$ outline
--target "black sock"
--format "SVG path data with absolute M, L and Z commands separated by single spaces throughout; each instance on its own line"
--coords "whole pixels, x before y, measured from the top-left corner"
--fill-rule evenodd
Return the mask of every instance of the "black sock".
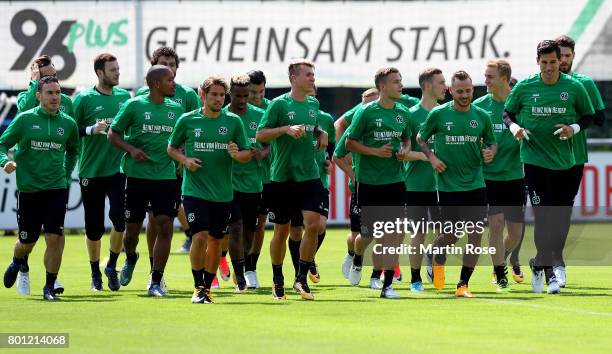
M 499 266 L 493 266 L 494 270 L 498 283 L 500 279 L 506 278 L 506 267 L 503 265 Z
M 280 285 L 284 284 L 283 268 L 282 264 L 278 265 L 276 265 L 272 264 L 273 276 L 273 283 L 276 284 Z
M 371 278 L 380 279 L 383 272 L 383 270 L 381 269 L 373 269 L 371 274 Z
M 356 256 L 355 255 L 355 252 L 351 250 L 348 250 L 348 255 L 352 257 Z
M 460 275 L 460 284 L 463 284 L 467 286 L 469 283 L 470 278 L 474 270 L 474 268 L 466 267 L 467 266 L 462 266 L 461 272 Z
M 294 267 L 296 277 L 298 275 L 299 263 L 300 250 L 301 240 L 295 241 L 289 237 L 288 241 L 288 245 L 290 252 L 291 259 Z
M 232 260 L 231 262 L 234 270 L 234 273 L 236 277 L 238 283 L 244 282 L 245 280 L 244 276 L 245 264 L 245 259 L 241 259 L 236 261 Z
M 391 286 L 393 281 L 394 271 L 393 269 L 389 270 L 384 270 L 384 278 L 383 289 L 385 289 Z
M 318 239 L 316 251 L 318 251 L 325 238 L 326 234 L 325 230 L 323 233 L 318 235 Z
M 420 268 L 411 268 L 411 283 L 422 282 L 422 279 L 420 273 Z
M 221 257 L 226 257 L 226 256 L 228 252 L 227 250 L 221 252 Z
M 136 263 L 138 258 L 137 253 L 135 252 L 126 252 L 126 259 L 127 263 L 132 264 L 132 265 Z
M 216 273 L 210 273 L 205 270 L 203 271 L 204 275 L 204 284 L 205 288 L 210 290 L 212 283 L 216 275 Z
M 151 256 L 149 256 L 150 266 L 151 271 L 153 268 L 153 257 Z
M 252 268 L 252 264 L 251 262 L 252 258 L 250 254 L 245 256 L 245 261 L 244 268 L 245 272 L 254 270 Z
M 27 261 L 27 255 L 23 257 L 25 258 L 19 258 L 13 257 L 13 263 L 17 265 L 19 265 L 19 271 L 22 272 L 29 272 L 29 267 Z
M 163 271 L 161 271 L 153 270 L 151 273 L 151 278 L 152 284 L 160 284 L 161 280 L 163 276 Z
M 544 266 L 546 267 L 543 267 L 547 285 L 549 283 L 550 279 L 555 277 L 552 266 Z
M 107 263 L 107 267 L 114 269 L 116 268 L 116 264 L 119 256 L 119 253 L 115 253 L 112 251 L 110 251 L 110 255 L 109 259 Z
M 95 275 L 101 274 L 99 267 L 99 261 L 90 262 L 90 266 L 92 274 L 97 274 Z
M 188 229 L 184 230 L 184 231 L 186 238 L 191 240 L 192 239 L 192 235 L 190 229 Z
M 298 273 L 296 278 L 300 280 L 301 281 L 305 281 L 307 276 L 308 271 L 310 268 L 312 262 L 304 261 L 300 259 L 299 262 Z
M 361 255 L 355 254 L 354 258 L 353 259 L 353 265 L 357 267 L 361 267 L 362 266 L 363 256 Z
M 192 269 L 192 276 L 193 274 L 195 288 L 202 286 L 203 288 L 205 285 L 204 278 L 204 269 L 198 270 L 196 270 Z
M 49 289 L 54 289 L 54 285 L 57 278 L 57 273 L 52 273 L 46 272 L 46 280 L 45 287 Z
M 259 259 L 260 254 L 258 253 L 254 253 L 252 254 L 251 255 L 252 259 L 251 260 L 252 270 L 255 271 L 257 267 L 258 257 Z

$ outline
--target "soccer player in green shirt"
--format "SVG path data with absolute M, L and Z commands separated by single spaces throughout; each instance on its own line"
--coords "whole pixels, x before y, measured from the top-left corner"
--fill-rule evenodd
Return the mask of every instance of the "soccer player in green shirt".
M 307 282 L 307 274 L 314 259 L 316 248 L 320 216 L 325 213 L 321 210 L 323 189 L 316 160 L 316 146 L 323 150 L 327 144 L 327 133 L 319 131 L 317 116 L 319 105 L 318 100 L 307 95 L 313 90 L 315 80 L 313 63 L 304 59 L 295 59 L 290 63 L 288 72 L 291 86 L 291 91 L 276 98 L 269 105 L 259 126 L 256 138 L 258 142 L 265 143 L 271 142 L 272 147 L 271 186 L 271 204 L 270 221 L 275 223 L 274 234 L 270 244 L 270 249 L 273 272 L 273 298 L 278 299 L 285 299 L 282 264 L 286 250 L 286 241 L 289 231 L 289 222 L 294 212 L 302 212 L 305 230 L 300 249 L 299 272 L 292 287 L 306 300 L 314 300 Z
M 595 112 L 592 122 L 599 126 L 603 126 L 605 119 L 605 106 L 600 93 L 592 78 L 586 75 L 572 71 L 573 60 L 575 56 L 574 50 L 575 46 L 574 40 L 566 35 L 562 35 L 555 40 L 558 44 L 560 48 L 560 61 L 559 70 L 564 73 L 581 82 L 587 91 Z M 575 178 L 574 181 L 574 199 L 577 194 L 580 187 L 583 174 L 584 165 L 588 160 L 587 133 L 586 129 L 572 138 L 572 145 L 576 161 L 573 170 Z M 565 287 L 566 280 L 565 267 L 562 253 L 555 256 L 553 269 L 561 287 Z
M 248 103 L 250 87 L 250 79 L 248 75 L 235 75 L 230 82 L 230 91 L 231 103 L 223 108 L 222 112 L 230 112 L 240 117 L 245 128 L 253 156 L 250 162 L 242 164 L 234 164 L 232 177 L 233 189 L 233 200 L 231 206 L 231 216 L 229 226 L 229 251 L 234 272 L 238 293 L 247 290 L 247 279 L 245 279 L 245 253 L 250 250 L 257 227 L 259 212 L 261 205 L 261 195 L 263 188 L 263 171 L 261 167 L 261 162 L 267 155 L 270 149 L 264 149 L 256 140 L 256 132 L 264 111 Z M 249 279 L 248 284 L 254 283 L 253 279 Z
M 146 78 L 150 91 L 148 95 L 132 98 L 123 105 L 115 117 L 108 133 L 109 143 L 126 152 L 122 156 L 122 168 L 127 178 L 125 190 L 125 213 L 126 229 L 124 239 L 124 246 L 127 258 L 120 275 L 121 286 L 129 285 L 138 257 L 136 250 L 142 225 L 148 204 L 159 227 L 153 250 L 151 285 L 148 290 L 149 296 L 161 297 L 166 295 L 160 285 L 170 250 L 173 227 L 173 220 L 177 213 L 178 205 L 177 199 L 176 166 L 166 152 L 167 141 L 173 130 L 177 120 L 183 112 L 182 107 L 169 98 L 175 94 L 174 73 L 163 65 L 154 65 L 148 70 Z
M 255 289 L 259 288 L 259 283 L 256 270 L 258 260 L 263 243 L 265 232 L 265 226 L 269 210 L 270 190 L 270 174 L 271 156 L 270 152 L 271 146 L 268 144 L 262 144 L 262 154 L 266 156 L 260 162 L 263 183 L 262 198 L 258 215 L 257 227 L 249 250 L 245 249 L 246 253 L 245 258 L 245 277 L 248 289 Z M 252 70 L 247 73 L 250 80 L 250 90 L 248 103 L 264 110 L 264 112 L 271 101 L 265 97 L 265 91 L 266 79 L 264 73 L 259 70 Z
M 21 267 L 25 264 L 26 258 L 31 252 L 39 237 L 43 226 L 47 246 L 44 257 L 44 263 L 46 270 L 46 281 L 43 290 L 43 298 L 48 301 L 58 300 L 55 284 L 61 263 L 64 245 L 63 225 L 68 201 L 68 189 L 71 182 L 71 175 L 77 160 L 79 149 L 78 129 L 73 119 L 59 109 L 61 98 L 61 89 L 56 76 L 46 76 L 37 81 L 37 98 L 40 102 L 39 106 L 18 114 L 0 138 L 0 165 L 7 174 L 16 171 L 17 177 L 18 199 L 17 219 L 19 227 L 19 238 L 14 247 L 14 256 L 4 275 L 4 285 L 8 288 L 12 287 L 16 280 Z M 7 154 L 9 149 L 16 145 L 20 146 L 14 156 L 14 161 L 10 160 Z
M 485 180 L 488 206 L 489 246 L 495 247 L 496 252 L 491 255 L 494 268 L 494 278 L 499 292 L 509 291 L 505 263 L 506 259 L 522 238 L 524 231 L 524 212 L 526 200 L 526 189 L 523 177 L 523 166 L 520 160 L 520 146 L 506 126 L 503 121 L 504 104 L 511 90 L 509 83 L 511 76 L 511 66 L 506 60 L 492 60 L 487 63 L 484 76 L 488 94 L 481 97 L 474 101 L 474 105 L 488 112 L 490 116 L 497 146 L 497 152 L 494 160 L 490 163 L 483 166 L 483 172 Z M 522 282 L 520 267 L 513 265 L 513 277 L 518 282 Z M 508 236 L 504 238 L 504 224 L 507 228 Z
M 101 53 L 94 60 L 94 70 L 98 78 L 96 85 L 80 92 L 74 99 L 74 118 L 79 128 L 82 148 L 79 163 L 79 175 L 82 199 L 85 212 L 85 221 L 86 241 L 91 269 L 92 283 L 91 290 L 96 291 L 102 290 L 102 275 L 99 268 L 101 240 L 105 230 L 104 220 L 105 198 L 109 199 L 109 217 L 113 225 L 110 234 L 110 255 L 105 270 L 110 290 L 117 291 L 120 285 L 116 269 L 117 259 L 121 251 L 123 233 L 125 229 L 124 210 L 124 194 L 125 176 L 120 171 L 120 165 L 122 152 L 108 142 L 106 132 L 123 103 L 131 98 L 129 92 L 118 87 L 120 73 L 117 58 L 110 53 Z
M 197 109 L 201 107 L 201 102 L 196 92 L 190 87 L 177 83 L 174 95 L 170 99 L 182 106 L 184 112 L 189 112 Z M 151 65 L 162 65 L 168 67 L 176 77 L 180 62 L 179 56 L 174 49 L 170 47 L 163 46 L 158 48 L 152 53 L 150 61 Z M 178 250 L 179 253 L 185 253 L 189 252 L 191 241 L 191 235 L 187 221 L 185 218 L 183 207 L 179 205 L 178 217 L 186 236 L 182 246 Z M 153 224 L 155 220 L 149 212 L 149 217 L 147 225 L 147 243 L 149 251 L 149 256 L 152 267 L 152 262 L 153 246 L 155 242 L 157 226 Z M 138 90 L 135 96 L 147 95 L 149 91 L 148 86 L 144 86 Z M 178 186 L 177 191 L 180 191 L 181 181 L 180 166 L 177 166 L 177 182 Z M 177 194 L 177 201 L 180 205 L 181 196 Z M 165 288 L 165 281 L 162 280 L 162 288 Z
M 440 219 L 438 204 L 437 189 L 435 178 L 435 173 L 429 161 L 416 160 L 404 163 L 405 169 L 405 186 L 406 190 L 405 199 L 408 216 L 417 221 L 436 221 Z M 430 111 L 438 105 L 438 101 L 444 100 L 447 88 L 443 72 L 437 68 L 427 68 L 419 74 L 419 85 L 422 91 L 420 103 L 410 108 L 411 145 L 415 151 L 420 151 L 416 138 L 418 132 Z M 411 268 L 411 291 L 419 292 L 424 290 L 420 270 L 423 256 L 420 252 L 412 252 L 409 256 Z M 409 244 L 419 251 L 421 246 L 424 242 L 426 234 L 416 229 Z M 427 259 L 427 276 L 431 283 L 432 271 L 429 257 Z M 429 139 L 429 146 L 433 149 L 433 139 Z
M 253 153 L 248 142 L 243 123 L 240 117 L 222 108 L 228 87 L 227 82 L 221 77 L 212 76 L 204 80 L 199 90 L 204 105 L 202 109 L 189 112 L 181 116 L 172 135 L 169 139 L 167 149 L 169 155 L 184 166 L 184 178 L 182 187 L 183 201 L 190 228 L 193 232 L 190 258 L 195 287 L 191 303 L 214 303 L 210 289 L 220 261 L 221 245 L 228 223 L 231 211 L 231 202 L 234 197 L 233 184 L 233 167 L 234 161 L 245 163 L 251 160 Z M 184 152 L 179 148 L 184 145 Z
M 537 45 L 537 61 L 540 67 L 540 72 L 530 76 L 516 84 L 505 102 L 504 121 L 516 139 L 521 139 L 520 157 L 524 165 L 525 180 L 534 212 L 534 238 L 537 251 L 536 257 L 530 260 L 533 292 L 539 293 L 543 291 L 544 275 L 548 281 L 547 293 L 555 294 L 560 292 L 560 284 L 553 271 L 554 259 L 560 259 L 571 222 L 571 214 L 575 190 L 575 174 L 573 169 L 576 164 L 574 149 L 573 136 L 588 127 L 593 120 L 594 110 L 588 94 L 581 82 L 559 71 L 561 54 L 558 43 L 552 40 L 544 40 Z
M 456 242 L 461 235 L 467 234 L 468 244 L 479 248 L 483 229 L 478 227 L 478 222 L 483 223 L 486 211 L 486 195 L 482 164 L 492 162 L 496 152 L 496 146 L 491 123 L 488 113 L 472 104 L 473 86 L 469 74 L 464 71 L 458 71 L 452 75 L 450 92 L 454 100 L 434 108 L 428 115 L 417 136 L 417 140 L 423 152 L 427 155 L 438 178 L 438 197 L 442 221 L 453 223 L 453 234 L 441 234 L 434 241 L 434 247 L 439 249 Z M 473 297 L 468 287 L 470 278 L 478 259 L 478 252 L 466 252 L 463 256 L 463 264 L 455 296 L 460 297 Z M 438 257 L 434 257 L 434 286 L 441 289 L 444 285 L 444 267 Z M 428 139 L 435 135 L 434 150 L 429 147 Z M 472 222 L 474 227 L 460 227 L 468 222 Z M 481 141 L 486 147 L 482 148 Z
M 354 153 L 359 154 L 359 164 L 355 172 L 358 183 L 358 190 L 359 206 L 364 207 L 390 206 L 399 207 L 404 205 L 404 180 L 403 161 L 419 158 L 410 149 L 410 132 L 408 107 L 397 103 L 401 96 L 402 84 L 402 78 L 398 69 L 391 67 L 379 69 L 375 75 L 375 84 L 380 94 L 379 99 L 359 108 L 356 113 L 348 129 L 349 133 L 346 140 L 346 148 Z M 394 269 L 398 258 L 391 256 L 384 260 L 384 273 L 385 277 L 380 297 L 394 299 L 399 297 L 392 287 Z M 354 258 L 349 275 L 352 284 L 359 282 L 354 280 L 360 278 L 362 265 L 357 263 Z M 388 236 L 400 241 L 399 235 L 392 234 Z
M 46 76 L 57 76 L 57 73 L 51 59 L 48 55 L 42 55 L 35 59 L 31 66 L 31 78 L 28 90 L 19 93 L 17 97 L 17 106 L 18 112 L 23 112 L 39 105 L 39 101 L 37 99 L 37 84 L 39 79 Z M 70 116 L 72 116 L 72 102 L 69 96 L 62 93 L 59 108 L 60 111 L 65 113 Z

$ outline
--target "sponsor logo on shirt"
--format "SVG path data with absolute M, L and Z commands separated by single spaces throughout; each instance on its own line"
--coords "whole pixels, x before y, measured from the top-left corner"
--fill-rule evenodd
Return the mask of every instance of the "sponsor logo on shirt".
M 40 150 L 44 151 L 53 150 L 59 150 L 62 148 L 62 144 L 60 144 L 53 142 L 47 142 L 41 141 L 31 140 L 31 148 L 34 150 Z
M 172 133 L 173 131 L 173 127 L 171 126 L 163 125 L 159 125 L 143 124 L 142 128 L 142 132 L 145 133 L 151 133 L 155 134 L 166 133 Z
M 38 125 L 33 125 L 32 128 L 34 130 L 39 130 L 40 128 L 40 126 Z
M 401 132 L 393 131 L 374 131 L 373 135 L 375 140 L 391 140 L 394 138 L 400 138 L 402 134 Z
M 501 132 L 508 129 L 506 125 L 502 123 L 494 123 L 493 126 L 493 130 L 496 132 Z
M 229 144 L 227 143 L 213 142 L 194 142 L 194 149 L 195 151 L 204 152 L 211 152 L 215 150 L 227 150 Z
M 466 143 L 475 143 L 477 142 L 479 137 L 470 135 L 449 135 L 445 136 L 445 143 L 448 145 L 463 145 Z
M 531 114 L 534 116 L 549 116 L 553 114 L 565 114 L 567 109 L 564 107 L 548 107 L 532 106 L 532 110 Z

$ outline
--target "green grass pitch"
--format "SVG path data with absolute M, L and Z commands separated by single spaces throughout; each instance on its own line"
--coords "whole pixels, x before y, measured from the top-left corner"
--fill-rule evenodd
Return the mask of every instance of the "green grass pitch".
M 30 258 L 32 294 L 26 297 L 19 296 L 15 288 L 0 288 L 0 332 L 66 332 L 70 334 L 70 347 L 66 349 L 0 349 L 0 352 L 29 353 L 240 353 L 379 353 L 478 353 L 484 350 L 493 353 L 569 353 L 610 352 L 612 321 L 612 267 L 568 266 L 568 286 L 560 295 L 532 294 L 527 266 L 522 267 L 527 276 L 524 284 L 516 284 L 510 279 L 512 292 L 498 295 L 490 282 L 491 266 L 476 268 L 470 286 L 477 299 L 456 299 L 452 296 L 460 268 L 448 267 L 444 291 L 435 291 L 429 283 L 421 296 L 409 293 L 409 267 L 404 265 L 404 282 L 395 286 L 403 298 L 399 300 L 379 300 L 379 292 L 366 288 L 371 268 L 365 267 L 361 287 L 353 287 L 341 276 L 340 267 L 345 251 L 346 229 L 330 230 L 317 258 L 322 278 L 320 284 L 312 286 L 316 301 L 304 302 L 290 289 L 287 301 L 273 301 L 270 294 L 271 272 L 267 246 L 272 231 L 268 231 L 257 269 L 262 289 L 244 294 L 233 294 L 233 282 L 221 282 L 221 289 L 213 291 L 217 303 L 213 305 L 192 305 L 190 299 L 193 289 L 188 256 L 172 253 L 165 275 L 171 294 L 165 298 L 148 298 L 145 289 L 149 268 L 144 234 L 139 245 L 141 256 L 131 284 L 117 292 L 91 293 L 90 288 L 90 272 L 84 236 L 67 236 L 60 278 L 66 288 L 61 303 L 42 302 L 44 238 L 40 240 Z M 13 237 L 1 237 L 0 242 L 0 264 L 4 270 L 12 256 Z M 610 237 L 612 224 L 586 225 L 587 233 Z M 290 287 L 292 271 L 288 253 L 285 265 L 286 287 Z M 172 250 L 178 248 L 183 239 L 182 233 L 176 232 Z M 103 240 L 103 259 L 108 253 L 108 240 L 106 234 Z M 122 255 L 119 260 L 119 268 L 126 258 Z

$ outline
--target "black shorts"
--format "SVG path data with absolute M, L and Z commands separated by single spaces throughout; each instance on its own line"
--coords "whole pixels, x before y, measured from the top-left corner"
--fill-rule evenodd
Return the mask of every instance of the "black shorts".
M 271 193 L 269 220 L 273 223 L 280 224 L 288 224 L 295 213 L 303 211 L 312 211 L 324 215 L 323 205 L 323 187 L 320 179 L 315 179 L 311 180 L 298 182 L 291 181 L 281 182 L 272 182 L 270 187 Z
M 405 185 L 402 181 L 398 183 L 380 185 L 375 185 L 359 183 L 357 187 L 358 192 L 359 204 L 361 207 L 368 206 L 403 206 L 404 204 Z
M 424 220 L 425 221 L 436 221 L 440 220 L 440 212 L 438 204 L 438 197 L 437 192 L 427 192 L 405 191 L 406 218 L 416 221 Z
M 165 215 L 173 218 L 177 216 L 178 205 L 176 200 L 177 190 L 177 185 L 176 180 L 153 180 L 127 177 L 125 192 L 125 219 L 126 223 L 137 223 L 143 221 L 147 210 L 147 205 L 150 205 L 150 209 L 154 216 Z
M 266 215 L 268 214 L 270 210 L 271 200 L 271 183 L 264 183 L 263 186 L 263 190 L 261 194 L 262 195 L 261 200 L 259 211 L 260 216 L 261 215 Z
M 258 213 L 261 203 L 261 193 L 246 193 L 237 191 L 233 191 L 233 200 L 231 203 L 231 214 L 229 222 L 230 224 L 241 219 L 244 228 L 248 231 L 255 232 L 257 227 L 258 219 Z
M 358 203 L 357 197 L 357 193 L 351 193 L 350 200 L 349 212 L 350 224 L 350 228 L 352 232 L 361 232 L 361 209 Z
M 330 193 L 328 189 L 323 188 L 322 197 L 322 203 L 320 208 L 321 212 L 320 213 L 327 219 L 329 215 L 330 199 Z
M 513 222 L 524 222 L 524 216 L 527 192 L 525 184 L 523 179 L 515 179 L 517 180 L 501 181 L 485 180 L 488 205 L 488 215 L 493 215 L 503 213 L 506 220 Z
M 443 221 L 449 221 L 453 222 L 468 221 L 476 222 L 485 220 L 487 205 L 487 197 L 485 188 L 482 188 L 469 191 L 449 192 L 438 191 L 438 195 L 442 222 Z
M 182 174 L 177 174 L 176 177 L 176 183 L 177 187 L 176 188 L 175 201 L 177 206 L 177 210 L 179 209 L 182 203 L 182 188 L 183 178 Z M 146 211 L 149 212 L 147 213 L 152 212 L 151 204 L 149 202 L 146 207 Z
M 185 210 L 185 214 L 192 234 L 194 235 L 200 232 L 207 231 L 213 237 L 217 239 L 223 239 L 224 235 L 228 233 L 228 227 L 231 210 L 231 202 L 213 202 L 198 198 L 189 196 L 183 196 L 183 205 Z
M 94 241 L 100 240 L 105 231 L 104 219 L 105 205 L 105 200 L 107 196 L 109 200 L 109 217 L 116 232 L 122 232 L 125 230 L 124 207 L 124 199 L 125 175 L 119 173 L 110 176 L 91 178 L 80 178 L 80 185 L 85 217 L 85 228 L 87 238 Z
M 19 230 L 19 242 L 26 244 L 34 243 L 38 240 L 42 228 L 44 233 L 56 234 L 63 236 L 64 226 L 64 221 L 67 208 L 68 198 L 68 189 L 53 189 L 29 193 L 25 192 L 19 192 L 17 200 L 17 219 Z
M 584 164 L 581 165 L 576 165 L 571 168 L 571 172 L 573 181 L 572 189 L 573 187 L 573 192 L 574 200 L 579 191 L 583 175 L 584 168 Z

